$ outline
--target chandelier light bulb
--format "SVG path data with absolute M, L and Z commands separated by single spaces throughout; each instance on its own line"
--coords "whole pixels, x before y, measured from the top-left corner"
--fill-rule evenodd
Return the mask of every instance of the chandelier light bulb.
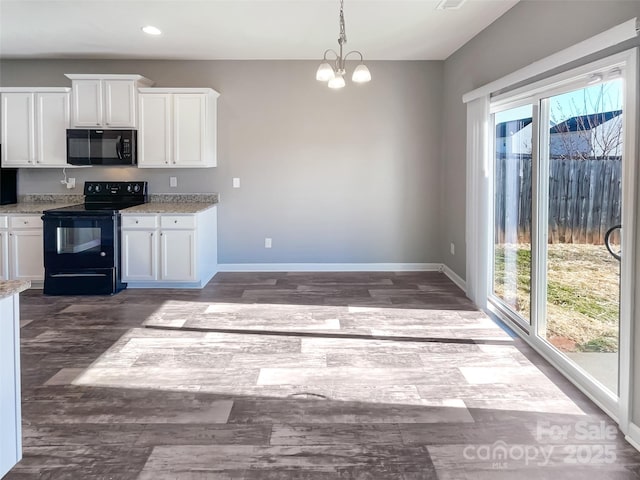
M 327 62 L 323 62 L 318 68 L 316 75 L 316 80 L 326 82 L 334 78 L 335 77 L 335 73 L 331 65 Z
M 352 75 L 352 81 L 356 83 L 365 83 L 371 81 L 371 75 L 369 69 L 361 62 L 355 69 Z
M 332 79 L 328 81 L 328 87 L 334 89 L 340 89 L 344 87 L 346 83 L 345 82 L 343 75 L 338 73 Z

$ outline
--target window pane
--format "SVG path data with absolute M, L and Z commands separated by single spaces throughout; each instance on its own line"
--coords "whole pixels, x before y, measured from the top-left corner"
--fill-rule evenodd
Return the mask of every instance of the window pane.
M 532 180 L 532 105 L 527 105 L 495 114 L 494 198 L 494 263 L 493 294 L 528 324 L 530 323 L 531 248 Z
M 612 391 L 617 392 L 619 309 L 619 261 L 607 251 L 605 236 L 608 230 L 621 224 L 622 145 L 623 141 L 622 81 L 618 79 L 567 92 L 549 98 L 549 187 L 547 267 L 546 331 L 540 332 L 558 350 L 562 352 Z M 615 228 L 610 240 L 610 247 L 615 254 L 620 250 L 619 229 Z

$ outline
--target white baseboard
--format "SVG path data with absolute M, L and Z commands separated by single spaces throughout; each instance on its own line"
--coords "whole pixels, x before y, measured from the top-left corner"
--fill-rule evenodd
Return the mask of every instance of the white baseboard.
M 635 424 L 636 423 L 629 423 L 628 432 L 625 438 L 636 450 L 640 451 L 640 427 Z
M 452 270 L 452 269 L 445 265 L 443 265 L 442 268 L 443 273 L 459 287 L 462 291 L 466 293 L 466 282 Z
M 383 271 L 387 272 L 428 271 L 442 271 L 442 264 L 436 263 L 266 263 L 248 264 L 218 264 L 218 271 L 221 272 L 361 272 L 366 272 Z

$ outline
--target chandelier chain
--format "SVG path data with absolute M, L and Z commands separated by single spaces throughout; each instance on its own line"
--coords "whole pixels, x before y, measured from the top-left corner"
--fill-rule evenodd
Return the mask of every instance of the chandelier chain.
M 340 5 L 339 24 L 340 22 L 340 33 L 338 41 L 341 45 L 347 42 L 344 15 L 344 0 L 341 0 Z

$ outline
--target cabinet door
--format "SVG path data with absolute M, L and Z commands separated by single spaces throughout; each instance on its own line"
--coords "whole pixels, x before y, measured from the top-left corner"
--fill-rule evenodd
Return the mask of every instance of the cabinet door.
M 11 231 L 9 240 L 10 246 L 11 279 L 26 280 L 42 281 L 44 277 L 43 250 L 43 234 L 41 228 L 37 230 L 15 230 Z
M 136 93 L 134 81 L 129 80 L 104 80 L 105 104 L 105 115 L 104 119 L 106 127 L 136 127 L 135 103 Z
M 122 279 L 124 282 L 131 281 L 153 281 L 157 279 L 157 236 L 155 230 L 130 230 L 122 229 Z
M 206 122 L 206 96 L 201 94 L 174 94 L 174 163 L 178 166 L 204 166 L 206 158 L 205 132 Z
M 168 94 L 140 94 L 139 99 L 140 111 L 140 121 L 138 141 L 138 167 L 147 167 L 170 166 L 172 152 L 171 147 L 172 126 L 171 121 L 171 104 L 172 96 Z
M 103 113 L 103 99 L 102 84 L 100 80 L 76 80 L 72 82 L 73 86 L 73 124 L 77 127 L 94 127 L 102 125 Z
M 66 153 L 66 130 L 69 126 L 70 114 L 68 93 L 38 93 L 36 96 L 36 116 L 37 120 L 36 137 L 37 152 L 36 159 L 37 164 L 43 166 L 64 166 L 67 164 Z
M 184 281 L 196 281 L 196 273 L 195 230 L 163 230 L 161 233 L 161 280 Z
M 22 454 L 21 436 L 20 369 L 19 330 L 19 303 L 17 294 L 0 300 L 0 317 L 2 321 L 2 335 L 0 335 L 0 426 L 0 477 L 4 476 L 21 458 Z
M 0 233 L 0 280 L 3 281 L 9 280 L 9 273 L 8 250 L 9 246 L 8 241 L 8 231 L 2 230 Z
M 2 131 L 1 137 L 2 159 L 2 165 L 8 167 L 33 166 L 35 159 L 34 130 L 34 95 L 30 93 L 3 93 L 2 98 L 2 113 L 1 117 Z

